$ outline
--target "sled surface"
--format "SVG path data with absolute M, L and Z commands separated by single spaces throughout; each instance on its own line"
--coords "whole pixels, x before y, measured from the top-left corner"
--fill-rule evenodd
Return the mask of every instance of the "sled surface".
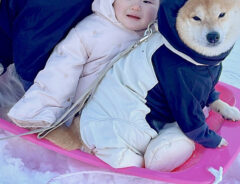
M 64 150 L 48 141 L 44 139 L 37 139 L 36 135 L 28 135 L 21 137 L 43 147 L 64 155 L 98 167 L 108 169 L 114 172 L 130 175 L 166 182 L 172 183 L 183 184 L 189 184 L 212 183 L 215 179 L 213 175 L 207 170 L 212 167 L 218 170 L 220 166 L 223 167 L 223 173 L 225 173 L 231 164 L 235 159 L 240 151 L 240 146 L 239 142 L 240 138 L 240 122 L 233 122 L 225 120 L 220 115 L 216 113 L 211 111 L 207 120 L 209 127 L 217 132 L 227 140 L 229 144 L 227 147 L 214 149 L 209 149 L 205 148 L 200 145 L 196 144 L 196 149 L 193 154 L 183 165 L 171 172 L 161 172 L 143 168 L 131 167 L 119 169 L 115 169 L 105 163 L 96 157 L 87 153 L 85 153 L 79 150 L 69 151 Z M 240 108 L 240 89 L 231 86 L 224 83 L 219 83 L 216 87 L 217 91 L 221 92 L 220 97 L 223 101 L 227 102 L 230 105 L 234 105 Z M 0 119 L 0 129 L 5 130 L 14 134 L 19 134 L 27 132 L 28 130 L 18 127 L 11 123 L 4 120 Z

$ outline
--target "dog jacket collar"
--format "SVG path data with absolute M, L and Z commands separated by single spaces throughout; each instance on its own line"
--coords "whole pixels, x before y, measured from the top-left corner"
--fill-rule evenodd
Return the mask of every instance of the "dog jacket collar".
M 200 66 L 206 66 L 206 64 L 202 64 L 197 62 L 187 55 L 179 51 L 172 46 L 166 39 L 166 37 L 165 39 L 163 35 L 163 42 L 166 47 L 173 52 L 186 60 L 195 65 Z M 217 65 L 220 64 L 219 62 Z

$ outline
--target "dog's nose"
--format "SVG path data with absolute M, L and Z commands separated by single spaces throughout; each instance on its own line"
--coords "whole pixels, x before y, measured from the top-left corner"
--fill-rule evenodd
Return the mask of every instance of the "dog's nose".
M 209 43 L 217 43 L 218 42 L 220 38 L 220 34 L 217 32 L 214 31 L 209 33 L 208 32 L 207 36 L 206 36 Z

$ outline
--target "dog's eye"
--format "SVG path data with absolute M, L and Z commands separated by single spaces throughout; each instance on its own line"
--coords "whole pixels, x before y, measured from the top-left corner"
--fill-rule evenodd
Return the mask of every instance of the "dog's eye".
M 219 18 L 223 18 L 225 15 L 225 13 L 220 13 L 219 16 Z
M 193 16 L 195 17 L 191 17 L 196 21 L 201 21 L 201 19 L 197 16 Z

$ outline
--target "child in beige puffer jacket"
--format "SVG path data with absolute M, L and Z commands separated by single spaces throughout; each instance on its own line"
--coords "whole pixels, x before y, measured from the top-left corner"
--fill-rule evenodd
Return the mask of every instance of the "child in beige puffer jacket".
M 76 27 L 72 29 L 64 40 L 56 46 L 47 63 L 44 69 L 40 71 L 30 89 L 25 94 L 13 107 L 8 114 L 11 119 L 19 126 L 28 128 L 33 127 L 44 127 L 49 126 L 57 120 L 71 104 L 75 102 L 85 91 L 97 77 L 100 71 L 110 62 L 112 58 L 132 44 L 141 37 L 148 24 L 153 21 L 156 17 L 159 4 L 159 0 L 151 0 L 147 1 L 139 0 L 95 0 L 92 5 L 93 14 L 89 16 L 79 23 Z

